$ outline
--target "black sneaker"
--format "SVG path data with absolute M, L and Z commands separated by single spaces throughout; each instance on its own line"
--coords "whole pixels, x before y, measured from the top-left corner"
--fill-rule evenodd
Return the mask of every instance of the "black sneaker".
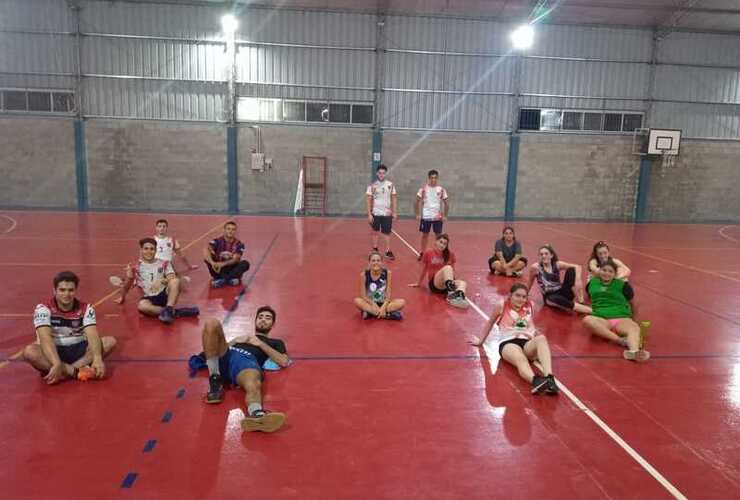
M 209 389 L 206 398 L 205 402 L 209 404 L 217 404 L 222 402 L 224 394 L 222 379 L 220 375 L 214 374 L 209 377 Z
M 531 393 L 534 394 L 539 394 L 547 389 L 549 383 L 547 378 L 545 377 L 535 375 L 532 382 L 532 386 Z
M 167 305 L 161 312 L 158 317 L 160 321 L 166 324 L 170 324 L 174 322 L 175 318 L 175 313 L 173 307 Z
M 388 250 L 385 254 L 385 258 L 391 261 L 395 260 L 395 255 L 391 252 L 393 251 Z
M 174 312 L 175 318 L 184 317 L 193 317 L 199 315 L 199 307 L 181 307 L 179 308 L 175 308 Z
M 546 377 L 547 381 L 547 386 L 545 390 L 546 393 L 554 395 L 558 394 L 560 389 L 559 388 L 552 374 L 551 374 Z

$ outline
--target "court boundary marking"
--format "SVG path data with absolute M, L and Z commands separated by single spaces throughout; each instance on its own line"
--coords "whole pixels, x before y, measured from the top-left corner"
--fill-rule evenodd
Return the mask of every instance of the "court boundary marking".
M 725 230 L 732 227 L 736 227 L 732 225 L 725 225 L 718 230 L 718 234 L 723 238 L 726 240 L 736 243 L 740 244 L 740 240 L 726 234 L 725 235 Z
M 610 427 L 593 411 L 562 383 L 561 379 L 557 378 L 557 383 L 560 388 L 572 403 L 587 416 L 603 431 L 614 441 L 664 488 L 675 498 L 683 500 L 688 499 L 656 469 Z M 393 229 L 393 233 L 397 237 L 418 257 L 419 252 L 397 232 Z M 491 318 L 483 312 L 473 301 L 468 298 L 468 301 L 473 309 L 483 318 L 487 321 Z
M 0 214 L 0 218 L 1 217 L 9 221 L 10 221 L 11 226 L 0 233 L 0 235 L 4 235 L 8 234 L 17 228 L 17 220 L 9 216 L 2 214 Z

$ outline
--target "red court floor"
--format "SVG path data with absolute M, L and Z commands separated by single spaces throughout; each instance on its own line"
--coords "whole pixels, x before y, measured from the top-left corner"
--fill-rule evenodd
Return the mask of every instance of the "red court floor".
M 652 319 L 651 362 L 639 366 L 622 360 L 620 348 L 590 337 L 575 316 L 550 310 L 539 311 L 537 320 L 553 347 L 555 374 L 585 408 L 563 393 L 557 397 L 534 396 L 510 366 L 499 365 L 494 344 L 490 357 L 466 343 L 485 323 L 476 309 L 454 310 L 426 291 L 405 286 L 419 277 L 415 254 L 395 235 L 394 294 L 408 300 L 403 322 L 362 321 L 351 303 L 370 246 L 369 229 L 364 219 L 263 217 L 236 217 L 250 263 L 247 294 L 235 305 L 240 288 L 209 290 L 204 267 L 192 272 L 192 282 L 180 302 L 197 304 L 203 312 L 199 320 L 180 320 L 170 327 L 137 315 L 134 291 L 124 306 L 113 304 L 108 277 L 137 256 L 137 239 L 151 234 L 157 215 L 7 212 L 0 216 L 0 354 L 5 361 L 34 338 L 31 316 L 35 304 L 51 296 L 51 277 L 60 270 L 70 269 L 81 275 L 80 298 L 97 304 L 99 330 L 120 340 L 108 362 L 109 378 L 100 382 L 45 385 L 33 369 L 15 360 L 0 363 L 0 481 L 5 499 L 43 499 L 134 498 L 138 499 L 325 498 L 358 499 L 511 498 L 515 499 L 740 498 L 740 226 L 522 222 L 515 225 L 526 254 L 533 259 L 539 244 L 552 243 L 564 261 L 584 263 L 595 240 L 608 240 L 615 255 L 631 266 L 642 319 Z M 285 371 L 267 374 L 265 406 L 286 412 L 289 424 L 275 434 L 241 434 L 243 393 L 231 390 L 221 406 L 203 405 L 206 375 L 189 378 L 185 359 L 201 349 L 199 328 L 205 318 L 227 319 L 227 336 L 250 328 L 256 307 L 269 303 L 279 312 L 273 336 L 284 339 L 296 364 Z M 486 263 L 502 222 L 452 221 L 446 224 L 461 277 L 469 281 L 469 297 L 487 315 L 513 281 L 489 276 Z M 199 263 L 207 237 L 218 233 L 225 216 L 169 215 L 170 233 L 182 241 L 191 260 Z M 415 221 L 401 220 L 394 225 L 400 236 L 418 246 Z M 588 415 L 602 420 L 610 435 Z M 640 456 L 636 461 L 619 442 Z

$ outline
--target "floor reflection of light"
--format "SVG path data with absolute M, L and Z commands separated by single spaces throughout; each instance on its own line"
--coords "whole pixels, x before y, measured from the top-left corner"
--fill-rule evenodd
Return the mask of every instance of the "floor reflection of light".
M 728 397 L 730 401 L 736 408 L 736 409 L 740 410 L 740 362 L 736 362 L 733 367 L 732 374 L 728 390 Z

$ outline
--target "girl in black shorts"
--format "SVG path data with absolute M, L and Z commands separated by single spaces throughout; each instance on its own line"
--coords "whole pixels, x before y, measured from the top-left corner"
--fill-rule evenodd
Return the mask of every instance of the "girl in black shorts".
M 559 390 L 552 373 L 552 366 L 550 349 L 546 337 L 538 332 L 534 324 L 533 317 L 534 307 L 528 296 L 528 287 L 522 283 L 516 283 L 511 287 L 509 296 L 506 301 L 495 308 L 484 328 L 481 339 L 475 337 L 470 343 L 476 346 L 482 346 L 493 329 L 497 330 L 503 338 L 499 344 L 499 353 L 504 360 L 516 367 L 520 376 L 533 385 L 531 391 L 534 394 L 545 392 L 555 395 Z M 536 375 L 532 369 L 530 361 L 538 360 L 541 366 L 542 376 Z
M 530 288 L 536 278 L 540 287 L 545 305 L 564 310 L 585 314 L 591 314 L 591 308 L 583 303 L 584 299 L 581 281 L 581 266 L 559 260 L 555 250 L 549 245 L 545 245 L 539 248 L 540 261 L 530 266 L 528 285 Z M 564 270 L 564 275 L 561 281 L 561 274 Z

